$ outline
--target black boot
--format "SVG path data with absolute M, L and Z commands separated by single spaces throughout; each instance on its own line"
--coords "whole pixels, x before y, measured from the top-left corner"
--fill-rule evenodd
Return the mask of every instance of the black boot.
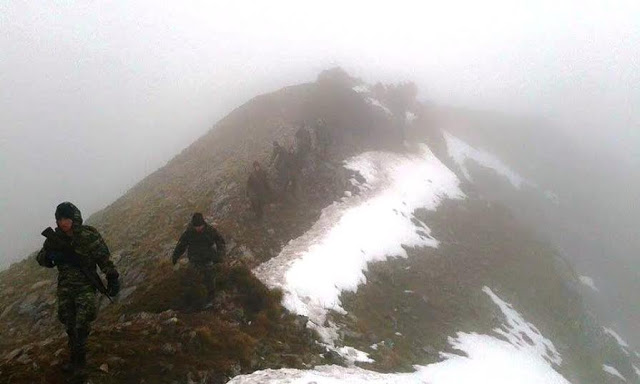
M 74 384 L 78 384 L 85 383 L 87 379 L 86 360 L 87 345 L 87 341 L 89 333 L 89 329 L 83 328 L 78 328 L 77 331 L 74 365 L 74 372 L 72 380 Z
M 76 343 L 77 345 L 77 333 L 75 328 L 70 328 L 72 329 L 67 329 L 68 339 L 68 344 L 70 357 L 69 360 L 62 365 L 62 370 L 65 372 L 70 372 L 74 371 L 77 352 Z
M 86 366 L 86 362 L 87 342 L 89 333 L 89 329 L 85 328 L 78 328 L 77 333 L 77 339 L 76 346 L 77 344 L 76 357 L 76 367 L 79 369 L 84 369 Z

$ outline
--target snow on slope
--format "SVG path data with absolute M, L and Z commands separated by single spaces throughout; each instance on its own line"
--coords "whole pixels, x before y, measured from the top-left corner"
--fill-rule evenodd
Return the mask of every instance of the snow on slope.
M 630 355 L 629 350 L 629 346 L 616 332 L 609 328 L 605 327 L 603 327 L 605 333 L 613 337 L 617 342 L 623 351 L 628 355 Z
M 488 288 L 484 287 L 484 291 L 501 310 L 506 320 L 506 324 L 496 332 L 505 337 L 507 341 L 493 336 L 473 333 L 458 333 L 456 337 L 448 339 L 451 346 L 465 355 L 442 353 L 443 361 L 425 366 L 414 366 L 415 371 L 411 373 L 401 373 L 383 374 L 356 367 L 321 366 L 311 370 L 302 370 L 288 369 L 260 371 L 234 378 L 229 384 L 306 384 L 310 383 L 323 384 L 346 383 L 365 384 L 455 384 L 478 383 L 505 384 L 568 384 L 570 383 L 553 369 L 549 361 L 557 363 L 562 360 L 550 341 L 546 339 L 509 304 L 503 301 Z
M 354 179 L 350 180 L 361 189 L 357 196 L 346 197 L 324 209 L 319 219 L 307 233 L 289 242 L 278 256 L 261 265 L 255 270 L 255 274 L 269 286 L 282 289 L 284 293 L 283 303 L 286 308 L 295 313 L 309 317 L 311 326 L 316 329 L 327 344 L 332 345 L 338 336 L 332 324 L 324 324 L 329 310 L 344 313 L 339 297 L 343 291 L 357 291 L 358 285 L 367 282 L 364 273 L 369 262 L 384 260 L 389 257 L 407 257 L 404 247 L 437 247 L 438 241 L 430 236 L 430 229 L 412 214 L 418 208 L 434 210 L 443 198 L 463 198 L 457 177 L 436 158 L 426 145 L 420 145 L 414 153 L 367 152 L 347 160 L 345 167 L 359 172 L 366 181 L 361 185 Z
M 515 188 L 519 189 L 525 184 L 531 184 L 529 181 L 511 169 L 499 159 L 490 153 L 474 148 L 465 142 L 447 132 L 443 132 L 449 154 L 461 170 L 468 181 L 472 181 L 471 175 L 466 166 L 466 161 L 469 159 L 473 160 L 482 166 L 492 169 L 501 175 L 507 178 Z
M 598 292 L 599 292 L 599 290 L 596 286 L 593 279 L 592 278 L 587 276 L 582 275 L 578 277 L 580 278 L 579 279 L 582 284 L 592 289 L 593 291 Z
M 364 273 L 369 262 L 382 261 L 389 257 L 408 257 L 404 247 L 438 247 L 438 241 L 430 236 L 430 229 L 412 214 L 418 208 L 435 210 L 443 198 L 463 198 L 457 177 L 434 156 L 427 146 L 422 145 L 413 153 L 367 152 L 347 160 L 344 167 L 359 172 L 366 182 L 350 181 L 359 188 L 359 195 L 350 195 L 324 209 L 319 219 L 307 233 L 289 242 L 278 256 L 256 268 L 255 274 L 269 286 L 281 288 L 284 293 L 283 304 L 292 312 L 309 317 L 310 327 L 316 329 L 328 347 L 340 353 L 351 361 L 371 361 L 367 354 L 348 346 L 336 347 L 337 328 L 326 319 L 329 311 L 345 313 L 339 298 L 343 291 L 356 291 L 366 280 Z M 433 384 L 480 383 L 569 384 L 566 380 L 553 369 L 553 364 L 559 365 L 563 360 L 552 343 L 541 335 L 537 328 L 528 322 L 509 304 L 501 299 L 485 286 L 483 290 L 502 312 L 505 319 L 503 326 L 494 330 L 495 335 L 461 333 L 449 338 L 450 347 L 464 354 L 440 353 L 444 361 L 426 366 L 415 366 L 416 372 L 384 374 L 355 367 L 323 366 L 310 370 L 281 369 L 260 371 L 234 378 L 230 383 L 237 384 L 262 383 L 429 383 Z
M 620 374 L 620 372 L 615 368 L 611 366 L 604 364 L 603 365 L 603 370 L 607 373 L 616 377 L 617 377 L 626 382 L 626 378 Z
M 379 108 L 383 110 L 387 116 L 392 116 L 393 114 L 390 109 L 383 104 L 377 99 L 371 96 L 371 92 L 370 87 L 364 84 L 353 86 L 352 90 L 364 96 L 365 101 L 371 105 Z
M 562 358 L 555 348 L 551 341 L 543 337 L 539 330 L 533 324 L 529 323 L 509 304 L 502 300 L 487 287 L 484 287 L 483 290 L 501 310 L 506 319 L 506 323 L 503 329 L 495 329 L 494 331 L 503 336 L 513 345 L 518 347 L 522 350 L 528 351 L 535 355 L 542 357 L 557 365 L 562 364 Z M 527 334 L 527 338 L 522 337 Z
M 353 90 L 357 93 L 368 93 L 370 92 L 370 88 L 366 85 L 364 84 L 359 85 L 355 86 L 351 89 Z
M 367 97 L 366 100 L 368 103 L 381 109 L 389 116 L 393 115 L 393 114 L 390 109 L 385 106 L 378 100 L 372 97 Z

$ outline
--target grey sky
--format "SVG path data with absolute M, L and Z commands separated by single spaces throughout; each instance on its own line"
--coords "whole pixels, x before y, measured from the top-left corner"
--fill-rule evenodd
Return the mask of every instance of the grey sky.
M 63 200 L 72 200 L 88 215 L 109 203 L 193 141 L 229 111 L 254 96 L 287 85 L 314 80 L 319 71 L 337 64 L 368 81 L 415 80 L 424 99 L 465 106 L 538 114 L 558 122 L 588 146 L 604 146 L 617 160 L 631 164 L 640 160 L 640 6 L 637 1 L 601 2 L 580 1 L 414 2 L 323 1 L 314 3 L 269 1 L 181 2 L 37 2 L 5 1 L 0 3 L 0 210 L 0 262 L 20 258 L 40 242 L 39 229 L 52 223 L 54 205 Z

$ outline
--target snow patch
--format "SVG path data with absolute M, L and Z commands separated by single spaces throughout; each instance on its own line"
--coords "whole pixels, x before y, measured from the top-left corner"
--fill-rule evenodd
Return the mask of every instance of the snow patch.
M 380 101 L 376 99 L 371 97 L 367 97 L 366 100 L 368 103 L 372 105 L 380 108 L 389 116 L 393 115 L 393 114 L 390 109 L 383 105 Z
M 383 110 L 387 116 L 392 116 L 393 114 L 389 108 L 387 107 L 377 99 L 371 96 L 371 90 L 369 86 L 364 84 L 363 84 L 352 87 L 352 90 L 359 94 L 363 95 L 366 102 L 371 105 L 379 108 Z M 407 117 L 409 116 L 407 113 Z M 412 114 L 414 117 L 416 116 Z
M 578 277 L 580 278 L 579 279 L 582 284 L 592 289 L 593 291 L 598 292 L 599 292 L 599 290 L 596 286 L 593 279 L 591 277 L 582 275 Z
M 382 261 L 390 257 L 408 257 L 404 247 L 437 247 L 438 241 L 430 236 L 430 229 L 412 214 L 418 208 L 434 210 L 444 198 L 464 198 L 457 177 L 436 158 L 426 145 L 420 145 L 414 153 L 367 152 L 347 160 L 344 166 L 359 173 L 365 179 L 365 183 L 352 182 L 360 188 L 360 194 L 336 202 L 323 210 L 319 219 L 308 232 L 288 243 L 278 256 L 257 267 L 255 273 L 267 286 L 280 288 L 284 292 L 283 305 L 292 312 L 309 317 L 310 327 L 318 331 L 324 341 L 332 347 L 338 336 L 335 326 L 326 320 L 329 310 L 345 313 L 339 298 L 343 291 L 355 292 L 366 280 L 364 273 L 369 262 Z
M 512 170 L 499 159 L 490 153 L 474 148 L 468 144 L 447 132 L 443 132 L 449 154 L 461 170 L 468 181 L 472 181 L 471 175 L 466 166 L 466 161 L 469 159 L 473 160 L 482 166 L 492 169 L 499 174 L 507 178 L 515 188 L 519 189 L 525 184 L 532 184 L 516 172 Z
M 546 339 L 536 327 L 532 324 L 527 322 L 512 306 L 501 299 L 491 291 L 491 289 L 485 286 L 483 290 L 501 310 L 506 319 L 506 323 L 502 328 L 498 328 L 493 331 L 503 336 L 514 346 L 518 347 L 522 350 L 539 356 L 557 365 L 562 364 L 562 358 L 550 340 Z
M 632 365 L 633 368 L 637 376 L 640 378 L 640 369 L 634 365 Z
M 423 381 L 414 380 L 417 383 L 445 384 L 462 383 L 481 383 L 504 384 L 516 383 L 523 384 L 570 384 L 567 380 L 554 370 L 549 363 L 532 349 L 523 349 L 510 343 L 488 335 L 459 333 L 456 339 L 450 340 L 451 345 L 468 356 L 462 356 L 454 354 L 442 354 L 447 360 L 419 368 L 416 374 L 420 375 Z
M 625 377 L 621 375 L 619 371 L 615 368 L 611 366 L 604 364 L 603 365 L 603 370 L 611 375 L 615 376 L 626 382 L 627 381 Z
M 412 113 L 414 112 L 407 111 L 405 117 L 406 121 L 410 124 L 412 124 L 417 118 L 416 114 Z
M 424 383 L 422 382 L 413 380 L 413 373 L 399 374 L 384 374 L 371 371 L 356 367 L 344 367 L 332 365 L 330 366 L 319 366 L 311 370 L 284 369 L 276 370 L 271 369 L 255 372 L 249 375 L 238 376 L 232 379 L 228 384 L 308 384 L 312 383 L 319 384 L 334 384 L 338 383 L 361 384 L 395 384 Z
M 375 361 L 370 358 L 368 354 L 355 348 L 347 346 L 336 349 L 339 354 L 347 359 L 350 363 L 359 362 L 372 363 Z
M 491 292 L 486 286 L 484 290 L 503 312 L 507 321 L 504 329 L 500 329 L 502 335 L 506 335 L 507 341 L 489 335 L 458 333 L 456 337 L 448 339 L 451 346 L 465 355 L 441 353 L 444 361 L 424 366 L 414 366 L 415 371 L 410 373 L 399 373 L 383 374 L 356 367 L 322 366 L 309 370 L 284 369 L 260 371 L 249 375 L 239 376 L 230 381 L 230 384 L 284 384 L 288 383 L 303 384 L 313 383 L 320 384 L 350 383 L 357 384 L 456 384 L 460 383 L 525 384 L 570 384 L 567 380 L 554 370 L 547 360 L 549 353 L 548 348 L 555 352 L 553 345 L 537 333 L 536 328 L 527 322 L 507 303 Z M 521 336 L 517 334 L 523 330 L 533 341 L 534 345 L 521 345 Z
M 609 328 L 605 327 L 603 327 L 605 333 L 613 337 L 617 342 L 623 351 L 628 355 L 629 355 L 629 346 L 616 332 Z
M 369 93 L 370 91 L 369 87 L 367 85 L 361 84 L 363 85 L 359 85 L 352 87 L 352 90 L 356 92 L 357 93 Z

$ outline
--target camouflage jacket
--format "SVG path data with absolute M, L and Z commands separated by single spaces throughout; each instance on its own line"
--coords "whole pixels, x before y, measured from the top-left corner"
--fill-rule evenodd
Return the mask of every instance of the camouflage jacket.
M 186 251 L 190 262 L 199 263 L 220 262 L 225 253 L 225 241 L 216 229 L 206 223 L 203 233 L 198 233 L 191 224 L 181 236 L 174 250 L 172 258 L 174 262 L 178 260 L 181 255 Z
M 68 236 L 58 228 L 55 229 L 55 234 L 65 245 L 73 250 L 74 256 L 67 255 L 68 250 L 62 250 L 60 246 L 47 238 L 36 258 L 39 264 L 48 268 L 57 267 L 59 272 L 58 279 L 58 286 L 65 286 L 91 285 L 91 283 L 79 267 L 63 260 L 65 258 L 74 257 L 81 267 L 88 271 L 95 272 L 97 265 L 107 277 L 118 277 L 118 273 L 110 258 L 109 249 L 99 233 L 94 227 L 83 225 L 80 212 L 76 207 L 77 211 L 73 219 L 73 237 Z M 59 255 L 57 263 L 51 256 L 52 252 Z

